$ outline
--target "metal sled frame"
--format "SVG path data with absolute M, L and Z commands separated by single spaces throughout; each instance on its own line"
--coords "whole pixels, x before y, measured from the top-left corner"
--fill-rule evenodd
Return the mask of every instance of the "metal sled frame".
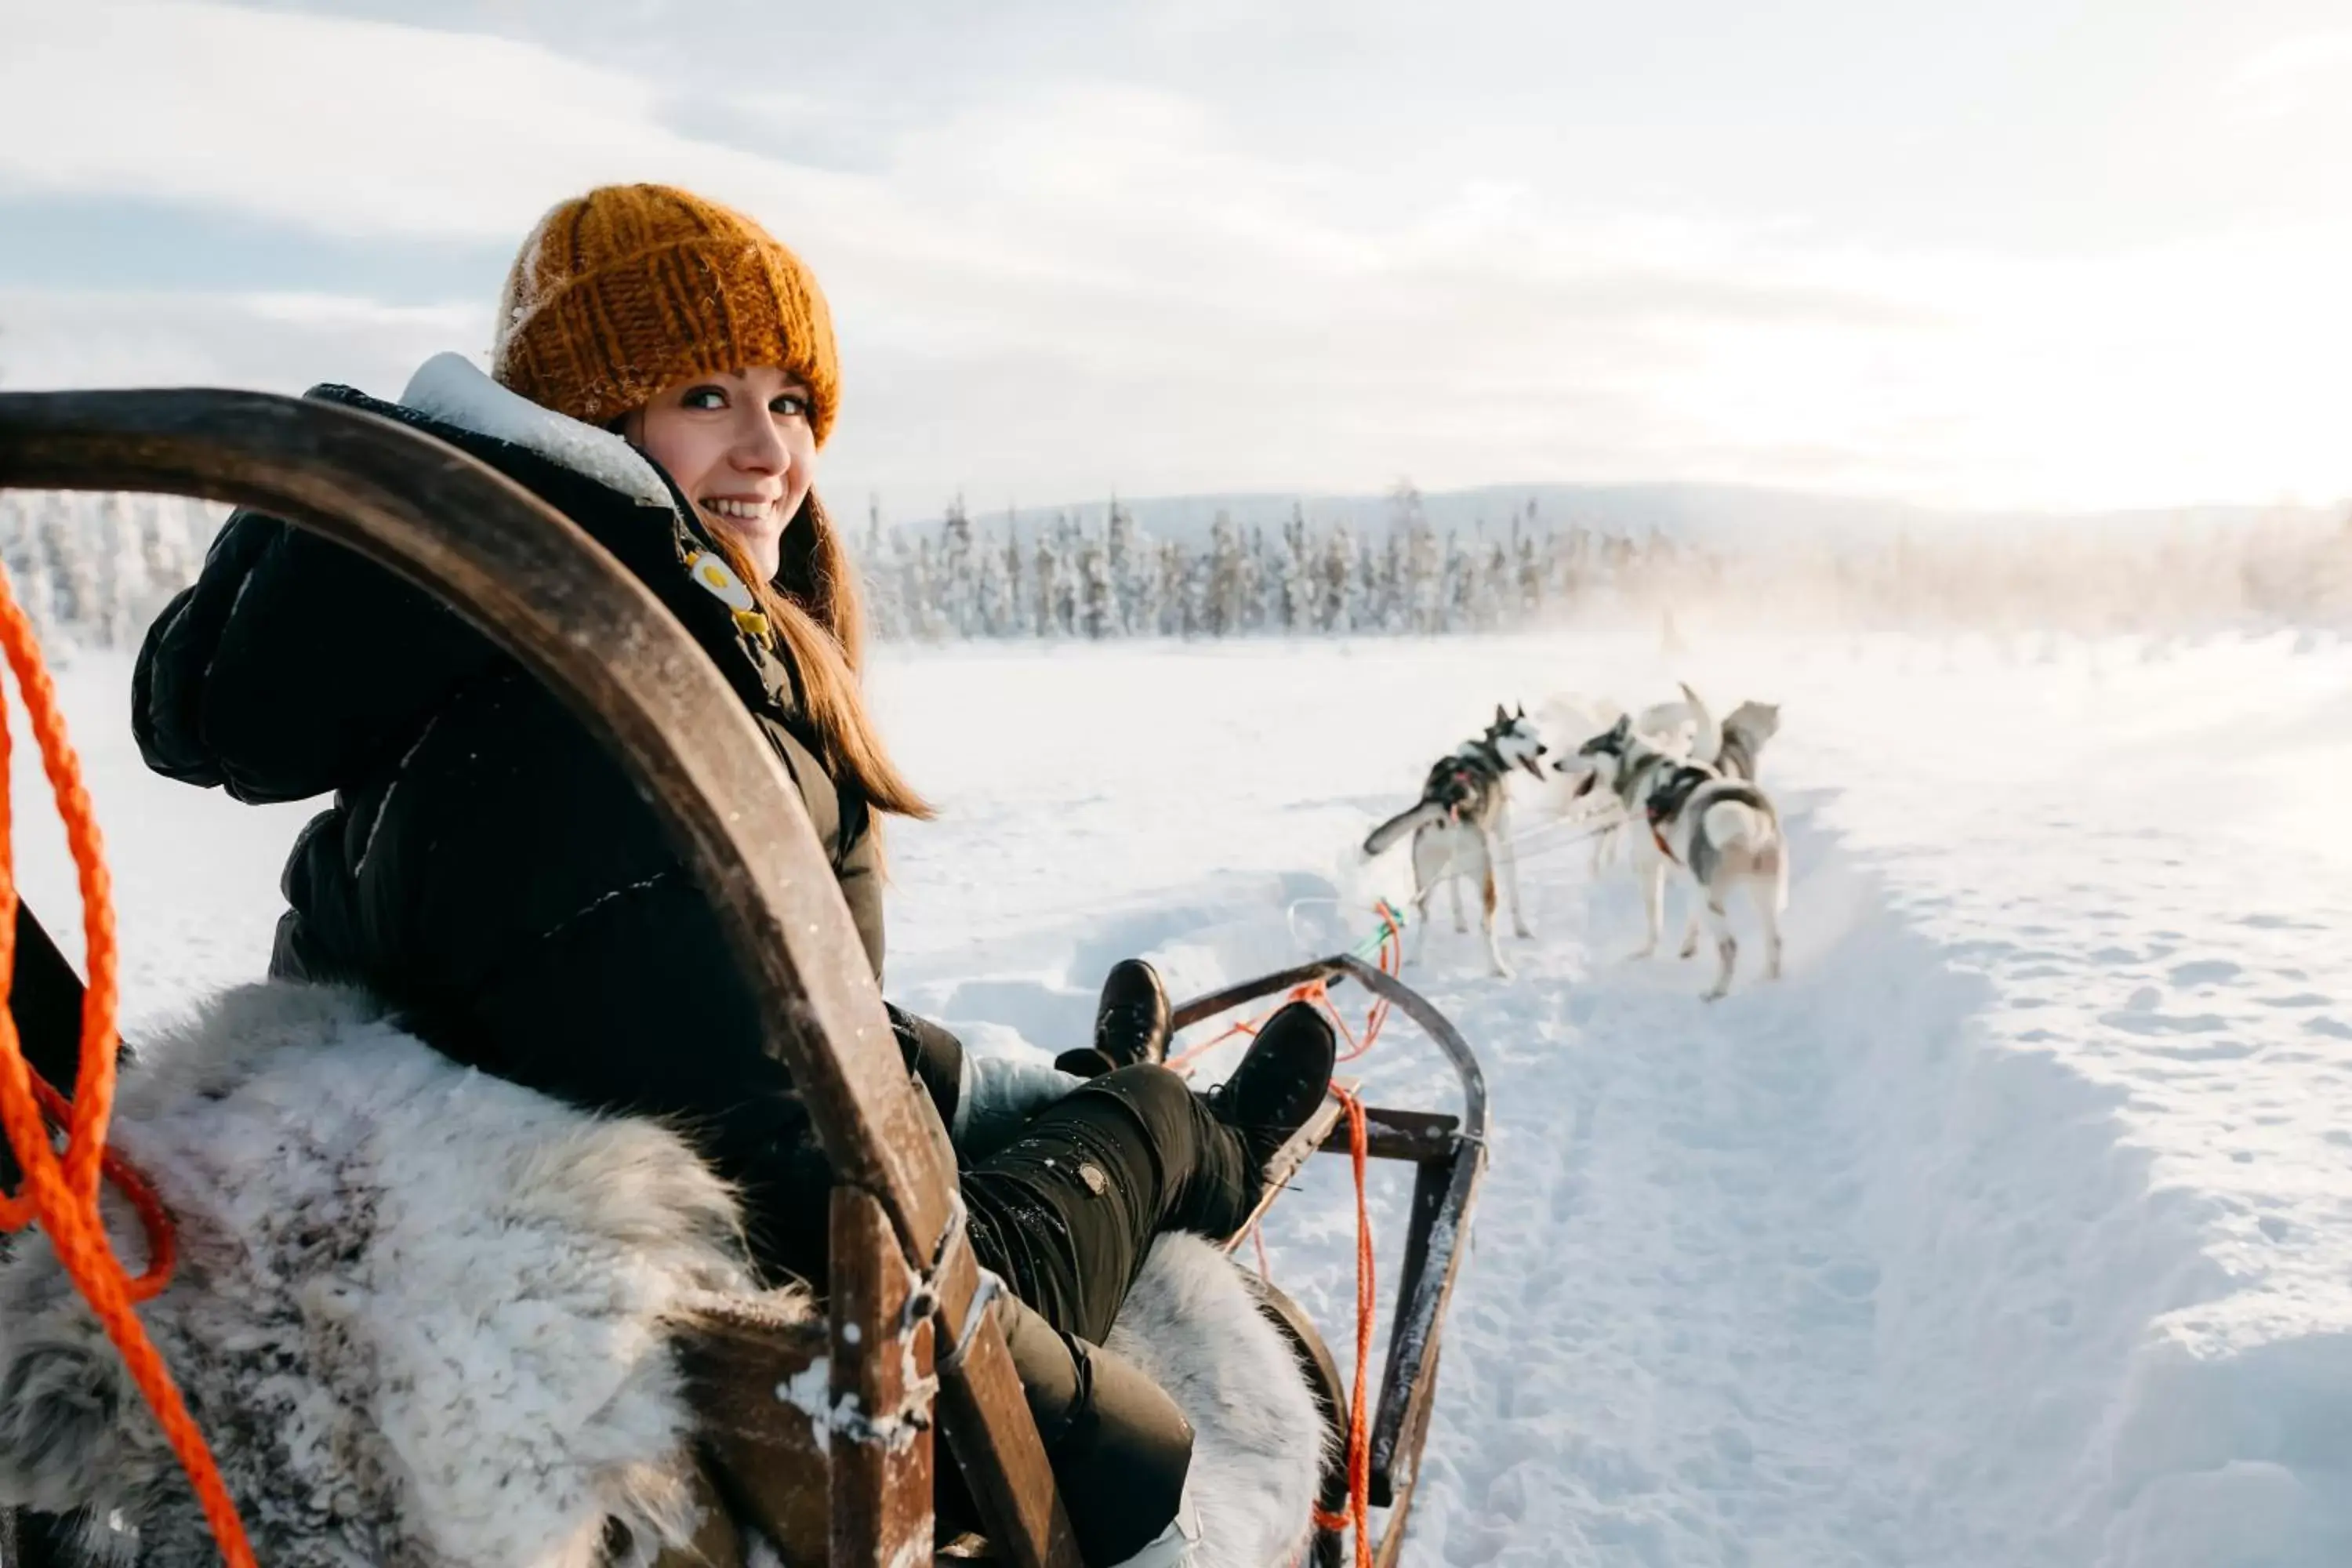
M 1397 1281 L 1391 1337 L 1370 1427 L 1370 1504 L 1389 1510 L 1373 1555 L 1382 1568 L 1397 1562 L 1404 1541 L 1437 1381 L 1443 1321 L 1465 1255 L 1469 1216 L 1486 1166 L 1486 1090 L 1475 1056 L 1448 1019 L 1410 986 L 1356 956 L 1342 953 L 1239 984 L 1188 1002 L 1175 1010 L 1172 1022 L 1179 1030 L 1304 984 L 1353 980 L 1410 1018 L 1444 1053 L 1462 1083 L 1462 1115 L 1366 1107 L 1368 1152 L 1370 1158 L 1411 1162 L 1416 1169 L 1405 1248 Z M 1269 1162 L 1267 1194 L 1251 1225 L 1272 1205 L 1281 1187 L 1316 1152 L 1349 1155 L 1349 1133 L 1334 1101 Z M 1344 1410 L 1345 1397 L 1311 1329 L 1279 1314 L 1310 1362 L 1322 1363 L 1312 1377 L 1335 1416 Z M 1318 1531 L 1315 1550 L 1319 1565 L 1341 1563 L 1341 1538 L 1337 1531 Z M 1331 1510 L 1345 1500 L 1344 1475 L 1327 1479 L 1323 1506 Z M 1247 1234 L 1247 1226 L 1227 1243 L 1229 1250 Z
M 445 601 L 546 684 L 624 764 L 707 893 L 759 1003 L 769 1047 L 793 1072 L 836 1175 L 831 1215 L 834 1290 L 821 1324 L 768 1325 L 718 1306 L 688 1356 L 727 1367 L 726 1386 L 774 1389 L 740 1373 L 827 1362 L 831 1430 L 779 1446 L 768 1410 L 744 1409 L 736 1433 L 719 1411 L 717 1491 L 791 1526 L 793 1560 L 884 1568 L 932 1561 L 934 1428 L 941 1426 L 988 1533 L 988 1559 L 1025 1568 L 1082 1568 L 1040 1441 L 965 1238 L 951 1148 L 929 1102 L 905 1072 L 858 938 L 796 790 L 720 672 L 646 587 L 557 510 L 463 452 L 391 420 L 339 405 L 250 392 L 189 390 L 0 395 L 0 488 L 146 491 L 206 498 L 277 516 L 353 548 Z M 1374 1439 L 1374 1501 L 1392 1508 L 1380 1561 L 1395 1561 L 1434 1383 L 1438 1323 L 1459 1264 L 1460 1228 L 1484 1164 L 1484 1095 L 1475 1061 L 1445 1019 L 1394 979 L 1343 956 L 1200 999 L 1179 1015 L 1186 1023 L 1312 977 L 1356 978 L 1415 1019 L 1455 1061 L 1467 1094 L 1465 1120 L 1374 1111 L 1371 1152 L 1419 1163 L 1412 1228 Z M 1285 1152 L 1286 1175 L 1330 1130 L 1325 1121 Z M 0 1517 L 0 1563 L 13 1558 L 10 1521 Z

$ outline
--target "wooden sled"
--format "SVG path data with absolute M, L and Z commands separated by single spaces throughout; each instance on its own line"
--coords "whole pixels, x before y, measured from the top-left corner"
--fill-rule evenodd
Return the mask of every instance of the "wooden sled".
M 626 765 L 709 897 L 762 1012 L 770 1048 L 793 1073 L 837 1176 L 830 1216 L 834 1292 L 816 1320 L 772 1321 L 749 1305 L 715 1301 L 682 1344 L 704 1431 L 710 1509 L 700 1561 L 740 1563 L 750 1523 L 793 1563 L 880 1568 L 934 1562 L 1082 1568 L 1043 1449 L 958 1217 L 954 1155 L 931 1105 L 905 1074 L 861 947 L 796 791 L 719 672 L 648 591 L 567 519 L 500 475 L 443 443 L 389 420 L 333 405 L 247 392 L 174 390 L 0 395 L 0 488 L 169 493 L 223 501 L 284 519 L 351 546 L 443 599 L 543 680 Z M 1393 1564 L 1401 1551 L 1433 1396 L 1442 1325 L 1486 1156 L 1484 1086 L 1474 1056 L 1447 1021 L 1408 986 L 1357 959 L 1342 955 L 1227 989 L 1179 1009 L 1182 1026 L 1311 980 L 1359 982 L 1413 1020 L 1447 1056 L 1464 1084 L 1462 1114 L 1370 1110 L 1370 1154 L 1414 1163 L 1417 1176 L 1371 1438 L 1370 1502 L 1388 1510 L 1374 1560 Z M 79 982 L 27 912 L 21 914 L 14 1007 L 29 1057 L 68 1084 Z M 827 1434 L 767 1393 L 823 1360 L 834 1407 L 904 1421 L 914 1441 L 879 1442 L 840 1422 Z M 1264 1308 L 1291 1336 L 1329 1422 L 1346 1429 L 1346 1394 L 1314 1325 L 1268 1286 Z M 984 1537 L 934 1541 L 934 1436 L 940 1431 L 986 1525 Z M 1336 1103 L 1275 1157 L 1275 1187 L 1318 1150 L 1349 1151 Z M 50 1561 L 43 1521 L 0 1513 L 0 1568 L 29 1568 Z M 1317 1563 L 1340 1563 L 1341 1533 L 1318 1531 Z M 1325 1508 L 1345 1503 L 1345 1471 L 1326 1478 Z

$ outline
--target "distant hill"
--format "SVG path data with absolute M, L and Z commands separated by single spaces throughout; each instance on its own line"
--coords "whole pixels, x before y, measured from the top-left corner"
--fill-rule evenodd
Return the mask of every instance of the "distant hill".
M 1538 524 L 1639 535 L 1653 530 L 1696 544 L 1735 545 L 1764 542 L 1833 544 L 1888 536 L 1898 531 L 1978 528 L 2027 531 L 2038 528 L 2160 531 L 2237 527 L 2270 521 L 2306 523 L 2344 515 L 2346 508 L 2213 505 L 2078 512 L 1943 510 L 1904 503 L 1731 485 L 1670 483 L 1617 485 L 1535 483 L 1426 492 L 1420 498 L 1423 513 L 1438 531 L 1508 532 L 1511 520 L 1533 506 Z M 1397 509 L 1389 496 L 1237 492 L 1119 500 L 1150 535 L 1192 542 L 1204 539 L 1220 510 L 1243 527 L 1277 528 L 1298 506 L 1318 528 L 1343 522 L 1353 531 L 1384 532 Z M 1018 509 L 1013 519 L 1023 537 L 1060 514 L 1088 526 L 1105 521 L 1108 499 Z M 971 521 L 983 534 L 1001 538 L 1008 521 L 1005 509 L 973 508 Z M 902 531 L 935 532 L 942 519 L 935 514 L 898 525 Z

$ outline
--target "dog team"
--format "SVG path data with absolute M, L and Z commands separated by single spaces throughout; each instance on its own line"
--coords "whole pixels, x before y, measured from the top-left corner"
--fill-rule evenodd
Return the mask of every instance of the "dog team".
M 1448 888 L 1456 930 L 1466 931 L 1461 885 L 1474 881 L 1481 889 L 1483 932 L 1495 974 L 1511 975 L 1496 934 L 1499 894 L 1507 891 L 1515 933 L 1529 937 L 1519 885 L 1509 790 L 1513 774 L 1523 773 L 1543 788 L 1562 824 L 1581 823 L 1593 839 L 1596 873 L 1622 842 L 1643 891 L 1647 935 L 1635 958 L 1654 955 L 1663 933 L 1666 884 L 1673 870 L 1685 874 L 1697 895 L 1680 955 L 1696 954 L 1703 925 L 1714 940 L 1718 967 L 1705 998 L 1715 1001 L 1728 992 L 1738 952 L 1727 903 L 1744 896 L 1762 927 L 1766 978 L 1779 978 L 1789 880 L 1789 851 L 1777 809 L 1757 781 L 1759 756 L 1780 726 L 1778 704 L 1746 701 L 1719 722 L 1686 683 L 1681 698 L 1635 714 L 1559 697 L 1531 717 L 1498 705 L 1492 724 L 1430 768 L 1417 804 L 1377 826 L 1363 843 L 1365 854 L 1376 857 L 1410 835 L 1413 879 L 1411 962 L 1418 960 L 1431 899 L 1441 883 Z M 1571 753 L 1555 757 L 1541 736 L 1545 733 L 1588 735 Z

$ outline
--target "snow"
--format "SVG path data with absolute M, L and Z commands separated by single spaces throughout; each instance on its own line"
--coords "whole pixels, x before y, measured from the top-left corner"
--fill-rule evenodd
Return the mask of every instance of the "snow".
M 1788 978 L 1760 984 L 1750 942 L 1729 999 L 1702 1005 L 1705 964 L 1625 962 L 1641 923 L 1633 887 L 1523 812 L 1533 941 L 1510 942 L 1517 980 L 1488 979 L 1478 942 L 1438 926 L 1415 979 L 1481 1052 L 1493 1102 L 1493 1160 L 1451 1320 L 1410 1563 L 2103 1565 L 2106 1568 L 2321 1568 L 2352 1550 L 2352 957 L 2351 646 L 2314 635 L 2184 642 L 1704 636 L 1693 647 L 1669 668 L 1645 641 L 1595 634 L 1486 639 L 887 649 L 873 679 L 886 733 L 942 819 L 893 831 L 890 992 L 991 1050 L 1051 1052 L 1084 1036 L 1095 984 L 1116 958 L 1149 954 L 1188 994 L 1354 940 L 1374 893 L 1402 891 L 1402 851 L 1366 867 L 1352 847 L 1501 701 L 1603 695 L 1639 708 L 1688 679 L 1723 711 L 1746 696 L 1785 704 L 1761 770 L 1792 835 Z M 303 808 L 248 809 L 145 776 L 128 742 L 121 658 L 86 654 L 62 678 L 113 848 L 134 1017 L 262 965 L 280 859 Z M 1345 1161 L 1318 1160 L 1276 1211 L 1268 1237 L 1274 1278 L 1314 1310 L 1347 1365 L 1354 1237 Z M 1374 1102 L 1452 1109 L 1451 1072 L 1400 1022 L 1359 1067 Z M 71 897 L 18 729 L 19 832 L 29 896 L 62 927 Z M 1377 1169 L 1371 1198 L 1391 1269 L 1408 1183 Z

